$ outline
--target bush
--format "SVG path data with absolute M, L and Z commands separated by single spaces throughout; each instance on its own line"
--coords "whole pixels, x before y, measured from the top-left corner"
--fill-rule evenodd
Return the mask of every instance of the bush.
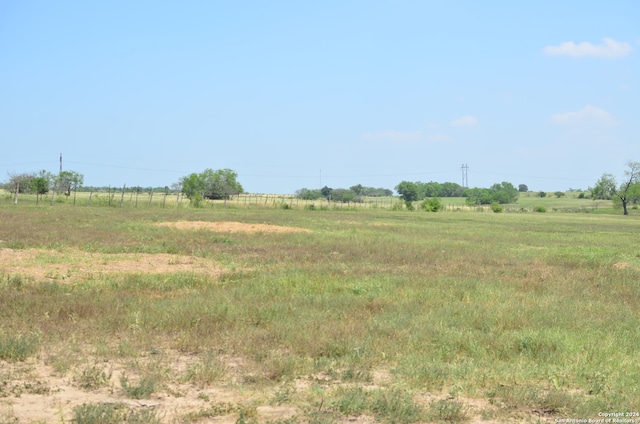
M 443 207 L 442 203 L 438 197 L 433 197 L 431 198 L 425 199 L 421 204 L 421 206 L 425 211 L 430 212 L 436 212 L 442 209 Z
M 546 208 L 543 206 L 536 206 L 534 209 L 535 212 L 545 213 L 546 212 Z
M 491 205 L 491 209 L 492 209 L 494 213 L 499 213 L 503 212 L 503 207 L 497 202 L 492 202 Z

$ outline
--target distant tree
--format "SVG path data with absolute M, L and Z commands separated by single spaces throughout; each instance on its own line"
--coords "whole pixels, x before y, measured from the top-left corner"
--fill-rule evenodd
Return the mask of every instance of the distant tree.
M 542 198 L 546 197 L 547 193 L 543 191 L 539 191 L 537 195 Z
M 202 197 L 204 190 L 204 182 L 200 175 L 196 173 L 192 173 L 187 176 L 183 177 L 180 182 L 181 189 L 183 194 L 189 199 L 193 199 L 197 196 Z
M 307 188 L 304 188 L 297 190 L 295 194 L 297 198 L 305 200 L 316 200 L 322 197 L 322 192 L 318 189 L 316 189 L 312 190 Z
M 627 207 L 629 203 L 637 203 L 640 199 L 640 162 L 633 162 L 629 161 L 627 164 L 628 168 L 625 172 L 625 180 L 618 189 L 614 193 L 616 201 L 614 205 L 619 202 L 622 206 L 624 215 L 628 215 Z
M 350 190 L 354 192 L 357 195 L 355 196 L 359 196 L 363 195 L 363 192 L 365 188 L 360 184 L 359 184 L 351 187 L 350 186 Z
M 405 181 L 400 182 L 395 188 L 396 192 L 398 192 L 401 198 L 406 202 L 412 202 L 418 200 L 418 187 L 416 183 Z
M 83 184 L 84 180 L 84 176 L 78 172 L 72 171 L 63 171 L 57 175 L 56 182 L 58 192 L 63 193 L 68 196 L 76 189 Z
M 556 191 L 555 193 L 554 191 L 554 195 L 557 197 L 555 198 L 560 198 L 565 196 L 565 192 Z
M 4 184 L 5 189 L 15 194 L 16 188 L 20 194 L 25 193 L 30 193 L 32 189 L 31 181 L 38 176 L 34 173 L 8 173 L 9 180 Z
M 41 196 L 49 192 L 49 188 L 50 184 L 53 179 L 52 175 L 43 169 L 39 174 L 30 181 L 30 191 L 36 193 L 36 202 L 37 204 Z
M 379 188 L 368 187 L 364 187 L 362 193 L 363 196 L 376 197 L 386 197 L 391 196 L 393 195 L 393 191 L 389 189 Z
M 519 196 L 518 191 L 511 183 L 504 182 L 500 184 L 495 184 L 488 189 L 479 188 L 467 189 L 463 194 L 466 199 L 467 206 L 489 204 L 495 202 L 499 204 L 513 203 L 517 202 Z
M 612 174 L 604 173 L 593 188 L 589 188 L 591 195 L 592 199 L 597 200 L 612 200 L 616 192 L 616 188 L 617 184 L 615 178 Z
M 333 190 L 331 196 L 333 201 L 347 203 L 355 200 L 357 196 L 355 192 L 350 189 L 345 189 L 339 188 Z
M 327 186 L 324 186 L 324 187 L 320 189 L 322 196 L 330 200 L 333 189 Z
M 238 195 L 244 191 L 242 185 L 237 180 L 237 173 L 230 169 L 223 169 L 217 170 L 207 169 L 200 174 L 200 175 L 204 188 L 203 197 L 211 199 L 229 199 L 234 195 Z
M 507 182 L 503 182 L 500 184 L 495 184 L 490 188 L 493 192 L 492 197 L 492 201 L 496 201 L 500 204 L 513 203 L 517 202 L 519 195 L 518 191 L 511 183 Z
M 525 184 L 519 184 L 518 189 L 519 192 L 528 192 L 528 186 Z

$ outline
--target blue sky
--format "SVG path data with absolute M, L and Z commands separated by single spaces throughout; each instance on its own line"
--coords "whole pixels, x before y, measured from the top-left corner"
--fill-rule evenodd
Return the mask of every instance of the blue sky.
M 356 184 L 393 189 L 400 181 L 462 182 L 461 164 L 467 164 L 470 187 L 487 187 L 502 180 L 546 191 L 589 187 L 606 171 L 622 177 L 627 160 L 640 161 L 640 2 L 630 1 L 398 1 L 58 1 L 0 0 L 0 182 L 13 172 L 58 171 L 61 152 L 64 169 L 83 173 L 86 185 L 169 186 L 188 173 L 231 167 L 248 193 L 292 193 L 301 188 L 347 188 Z

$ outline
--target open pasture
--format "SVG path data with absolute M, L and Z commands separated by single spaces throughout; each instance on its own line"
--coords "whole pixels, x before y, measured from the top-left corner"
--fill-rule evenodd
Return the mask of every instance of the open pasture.
M 0 422 L 130 422 L 147 423 L 250 422 L 271 423 L 552 422 L 557 418 L 599 418 L 598 413 L 640 411 L 638 352 L 640 348 L 640 249 L 638 245 L 639 216 L 593 214 L 523 214 L 460 212 L 431 213 L 382 210 L 311 210 L 214 205 L 206 208 L 98 208 L 63 204 L 16 207 L 5 201 L 0 209 Z

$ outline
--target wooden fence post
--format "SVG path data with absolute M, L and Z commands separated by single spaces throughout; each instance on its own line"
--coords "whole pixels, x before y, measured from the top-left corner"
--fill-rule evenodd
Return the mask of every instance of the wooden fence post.
M 122 189 L 120 205 L 121 209 L 123 207 L 124 193 L 125 195 L 126 184 L 124 184 Z

